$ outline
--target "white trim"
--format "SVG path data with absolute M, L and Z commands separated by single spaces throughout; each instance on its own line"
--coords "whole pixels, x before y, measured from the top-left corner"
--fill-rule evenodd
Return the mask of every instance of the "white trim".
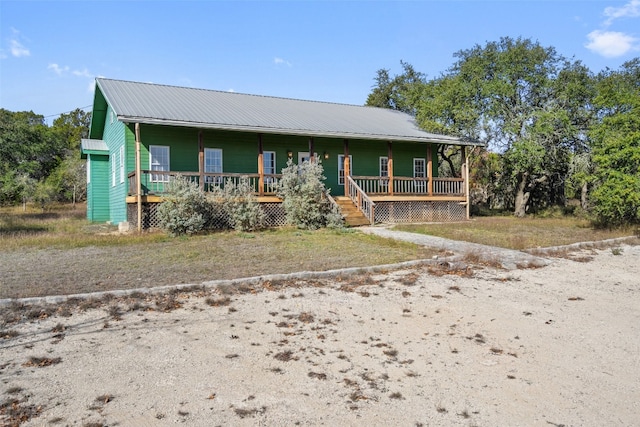
M 426 162 L 426 158 L 413 158 L 413 178 L 427 178 Z M 413 191 L 420 194 L 426 193 L 427 185 L 426 181 L 422 180 L 420 181 L 413 181 L 413 187 L 414 185 Z M 418 176 L 417 172 L 416 167 L 418 163 L 422 163 L 422 175 Z
M 265 175 L 274 174 L 276 174 L 276 152 L 274 151 L 263 151 L 263 171 Z M 273 155 L 272 156 L 273 165 L 267 165 L 266 162 L 267 158 L 267 154 Z M 270 169 L 270 171 L 267 170 Z
M 126 160 L 125 155 L 125 147 L 121 145 L 120 150 L 120 183 L 124 183 L 125 181 L 125 164 Z
M 223 150 L 219 148 L 204 148 L 204 173 L 223 173 Z M 213 183 L 219 186 L 223 181 L 223 177 L 215 177 L 215 179 L 212 177 L 205 177 L 205 183 Z M 207 161 L 209 157 L 213 155 L 212 160 L 215 159 L 215 154 L 219 154 L 220 163 L 219 166 L 219 170 L 215 167 L 216 165 L 212 163 L 209 165 Z
M 426 170 L 426 159 L 424 158 L 413 158 L 413 177 L 426 178 L 427 171 Z M 422 163 L 422 176 L 417 176 L 416 171 L 416 161 L 421 161 Z
M 112 187 L 115 187 L 116 183 L 116 168 L 117 156 L 117 152 L 114 152 L 112 156 L 110 157 L 111 167 L 111 174 L 112 180 L 111 178 Z
M 310 152 L 308 151 L 304 152 L 298 152 L 298 165 L 301 165 L 306 157 L 307 161 L 310 159 Z M 314 157 L 316 160 L 317 162 L 318 158 L 318 152 L 314 153 Z
M 387 177 L 389 176 L 388 165 L 388 157 L 386 156 L 380 156 L 379 159 L 379 176 L 382 177 Z M 384 161 L 384 165 L 386 170 L 384 176 L 383 173 L 383 159 Z
M 344 168 L 344 154 L 339 154 L 338 157 L 338 185 L 344 185 L 345 183 Z M 350 165 L 350 171 L 352 175 L 353 173 L 353 159 L 352 155 L 349 155 Z
M 164 171 L 170 171 L 170 146 L 153 145 L 149 145 L 149 170 L 154 171 L 152 170 Z M 164 164 L 155 165 L 158 166 L 162 166 L 162 169 L 154 169 L 154 165 L 153 162 L 154 158 L 152 154 L 152 149 L 156 149 L 154 148 L 166 149 L 166 158 L 167 156 L 166 170 L 164 168 Z M 169 175 L 156 175 L 151 172 L 151 182 L 169 182 Z

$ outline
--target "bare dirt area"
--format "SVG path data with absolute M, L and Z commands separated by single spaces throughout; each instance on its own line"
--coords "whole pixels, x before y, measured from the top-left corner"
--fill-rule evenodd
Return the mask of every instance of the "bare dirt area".
M 618 248 L 584 252 L 570 259 L 555 259 L 548 267 L 510 271 L 479 266 L 452 270 L 432 266 L 318 281 L 266 282 L 251 286 L 222 286 L 163 295 L 139 295 L 95 301 L 77 301 L 50 307 L 4 306 L 0 346 L 0 421 L 3 425 L 160 426 L 181 423 L 192 426 L 239 425 L 323 425 L 600 426 L 637 426 L 640 408 L 640 246 L 622 246 Z

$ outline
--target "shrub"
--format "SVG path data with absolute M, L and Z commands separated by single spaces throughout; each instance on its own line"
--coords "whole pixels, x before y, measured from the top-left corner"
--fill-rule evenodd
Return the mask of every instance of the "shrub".
M 330 202 L 326 196 L 330 190 L 326 189 L 324 183 L 323 169 L 320 162 L 304 162 L 300 165 L 296 165 L 290 158 L 282 172 L 282 178 L 279 184 L 278 194 L 283 200 L 283 207 L 286 213 L 288 223 L 304 229 L 315 229 L 326 226 L 337 227 L 342 225 L 341 218 L 337 210 Z
M 198 184 L 187 179 L 181 176 L 177 176 L 168 184 L 168 191 L 163 202 L 158 208 L 157 215 L 161 228 L 173 236 L 198 233 L 202 231 L 210 220 L 212 213 L 212 206 L 208 201 L 204 193 L 200 191 Z
M 254 189 L 247 177 L 242 177 L 236 185 L 230 178 L 225 184 L 222 194 L 222 201 L 224 209 L 231 227 L 238 231 L 252 231 L 263 227 L 264 223 L 264 214 L 254 194 Z

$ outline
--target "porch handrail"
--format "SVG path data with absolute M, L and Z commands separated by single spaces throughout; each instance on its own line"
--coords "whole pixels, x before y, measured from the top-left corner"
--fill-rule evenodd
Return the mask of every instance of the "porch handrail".
M 394 176 L 393 181 L 393 190 L 395 195 L 407 194 L 422 195 L 429 195 L 429 179 L 425 177 L 410 177 Z M 432 195 L 464 196 L 464 179 L 452 177 L 432 177 Z M 355 183 L 368 194 L 388 195 L 389 191 L 388 187 L 389 177 L 373 176 L 352 176 Z
M 375 204 L 356 182 L 351 176 L 346 176 L 347 184 L 349 187 L 349 196 L 350 198 L 356 206 L 356 208 L 364 214 L 372 225 L 375 221 Z
M 276 195 L 278 184 L 282 176 L 281 174 L 265 174 L 263 187 L 261 192 L 259 186 L 259 174 L 255 173 L 223 173 L 204 173 L 205 188 L 218 187 L 223 187 L 229 179 L 236 183 L 243 178 L 249 179 L 251 185 L 254 189 L 254 194 L 272 195 Z M 200 172 L 184 171 L 171 171 L 141 170 L 141 176 L 142 190 L 143 194 L 161 194 L 166 192 L 166 185 L 174 178 L 179 175 L 192 182 L 200 183 Z M 135 171 L 127 174 L 129 185 L 129 195 L 133 195 L 137 187 L 136 174 Z

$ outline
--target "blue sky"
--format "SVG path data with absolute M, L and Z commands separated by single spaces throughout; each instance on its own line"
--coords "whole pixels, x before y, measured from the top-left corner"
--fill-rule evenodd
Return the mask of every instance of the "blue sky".
M 453 64 L 455 52 L 507 36 L 529 38 L 554 47 L 561 55 L 583 61 L 594 73 L 608 67 L 615 70 L 624 62 L 640 55 L 640 0 L 607 1 L 601 0 L 402 1 L 64 1 L 0 1 L 0 107 L 13 111 L 30 110 L 49 117 L 49 123 L 57 114 L 93 104 L 93 78 L 99 77 L 362 105 L 371 90 L 377 69 L 388 68 L 393 74 L 401 72 L 400 59 L 408 62 L 429 77 L 438 76 Z

